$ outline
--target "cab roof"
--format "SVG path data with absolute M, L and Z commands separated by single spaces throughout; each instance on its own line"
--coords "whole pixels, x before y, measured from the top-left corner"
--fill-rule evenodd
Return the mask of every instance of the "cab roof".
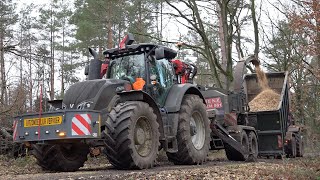
M 148 52 L 151 50 L 152 50 L 151 54 L 154 55 L 155 51 L 154 52 L 155 48 L 161 47 L 164 48 L 165 57 L 168 59 L 172 59 L 176 57 L 177 53 L 176 51 L 170 48 L 164 46 L 148 43 L 143 43 L 139 44 L 136 44 L 128 45 L 124 48 L 123 49 L 119 48 L 115 48 L 109 49 L 103 52 L 106 58 L 113 59 L 123 56 L 129 55 L 132 54 L 138 54 L 142 52 Z

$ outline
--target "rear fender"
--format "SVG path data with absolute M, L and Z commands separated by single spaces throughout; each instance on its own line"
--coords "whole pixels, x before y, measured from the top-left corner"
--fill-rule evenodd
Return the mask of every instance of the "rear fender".
M 160 137 L 160 139 L 164 139 L 164 131 L 162 119 L 160 111 L 158 106 L 155 101 L 151 96 L 146 93 L 142 91 L 124 91 L 117 94 L 120 96 L 120 103 L 123 103 L 127 101 L 142 101 L 147 103 L 153 108 L 154 112 L 157 116 L 157 121 L 159 125 Z
M 166 109 L 168 113 L 174 113 L 179 111 L 180 110 L 182 101 L 185 94 L 194 94 L 199 96 L 203 101 L 205 104 L 205 100 L 199 89 L 194 85 L 190 84 L 176 84 L 171 87 L 171 88 L 166 99 L 165 105 L 165 109 Z

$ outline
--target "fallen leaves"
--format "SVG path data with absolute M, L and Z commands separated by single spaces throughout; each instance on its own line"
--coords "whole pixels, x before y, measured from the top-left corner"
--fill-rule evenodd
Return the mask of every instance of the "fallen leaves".
M 227 160 L 224 155 L 224 151 L 220 151 L 216 153 L 211 152 L 208 158 L 208 162 L 202 165 L 193 165 L 189 166 L 185 165 L 181 166 L 176 166 L 169 162 L 159 162 L 161 165 L 152 169 L 142 170 L 114 170 L 105 157 L 101 156 L 97 158 L 89 158 L 84 167 L 81 168 L 78 172 L 70 173 L 49 173 L 62 179 L 134 179 L 162 180 L 166 179 L 173 180 L 179 179 L 183 180 L 218 179 L 316 179 L 320 177 L 320 157 L 316 156 L 315 157 L 288 159 L 278 160 L 280 159 L 261 159 L 257 162 L 252 163 L 240 162 L 231 162 Z M 31 157 L 21 158 L 15 160 L 0 156 L 0 177 L 6 175 L 5 178 L 14 179 L 22 177 L 29 177 L 29 179 L 37 178 L 43 174 L 48 175 L 48 172 L 43 172 L 40 167 L 36 165 L 35 159 Z M 166 154 L 160 154 L 160 156 L 164 156 Z M 165 159 L 164 157 L 159 159 Z

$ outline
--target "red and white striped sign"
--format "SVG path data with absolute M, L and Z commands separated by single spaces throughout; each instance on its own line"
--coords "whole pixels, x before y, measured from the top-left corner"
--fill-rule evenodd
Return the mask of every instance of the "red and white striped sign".
M 17 140 L 16 139 L 18 133 L 17 129 L 18 125 L 18 121 L 16 119 L 13 124 L 13 131 L 14 129 L 13 134 L 13 140 Z
M 72 119 L 72 135 L 75 136 L 91 135 L 91 115 L 89 114 L 76 114 Z

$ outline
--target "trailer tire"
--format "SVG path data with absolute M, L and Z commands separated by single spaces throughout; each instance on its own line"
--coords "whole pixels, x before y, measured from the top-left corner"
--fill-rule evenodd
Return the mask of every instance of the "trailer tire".
M 299 138 L 297 145 L 296 152 L 296 157 L 303 157 L 304 153 L 304 143 L 302 138 Z
M 234 149 L 234 148 L 227 144 L 225 144 L 225 152 L 228 159 L 228 160 L 235 161 L 247 161 L 250 153 L 243 155 Z M 247 135 L 245 131 L 242 131 L 240 137 L 240 142 L 245 149 L 249 152 L 249 140 Z
M 156 161 L 160 144 L 159 139 L 160 134 L 159 131 L 159 126 L 156 120 L 157 117 L 148 103 L 137 101 L 127 101 L 129 102 L 119 104 L 111 110 L 111 111 L 106 122 L 106 127 L 104 131 L 104 139 L 105 147 L 103 152 L 107 157 L 110 163 L 117 169 L 144 169 L 153 167 Z
M 258 142 L 256 134 L 252 131 L 250 132 L 249 133 L 248 138 L 249 142 L 248 140 L 249 144 L 249 155 L 250 153 L 248 161 L 256 161 L 258 156 Z
M 295 158 L 297 155 L 297 144 L 295 136 L 292 136 L 289 144 L 290 146 L 289 150 L 286 156 L 288 158 Z
M 202 99 L 196 95 L 185 95 L 181 104 L 181 108 L 179 112 L 179 119 L 177 133 L 178 152 L 172 153 L 167 152 L 168 159 L 175 164 L 184 164 L 188 165 L 197 164 L 201 164 L 206 161 L 209 150 L 211 136 L 210 138 L 210 134 L 209 121 L 207 117 L 206 107 L 205 106 Z
M 43 170 L 55 171 L 68 172 L 76 171 L 77 170 L 85 164 L 83 163 L 87 160 L 87 156 L 89 152 L 89 149 L 87 145 L 78 143 L 80 144 L 66 144 L 44 145 L 32 145 L 33 151 L 32 149 L 32 154 L 34 155 L 37 160 L 37 164 L 42 167 Z

